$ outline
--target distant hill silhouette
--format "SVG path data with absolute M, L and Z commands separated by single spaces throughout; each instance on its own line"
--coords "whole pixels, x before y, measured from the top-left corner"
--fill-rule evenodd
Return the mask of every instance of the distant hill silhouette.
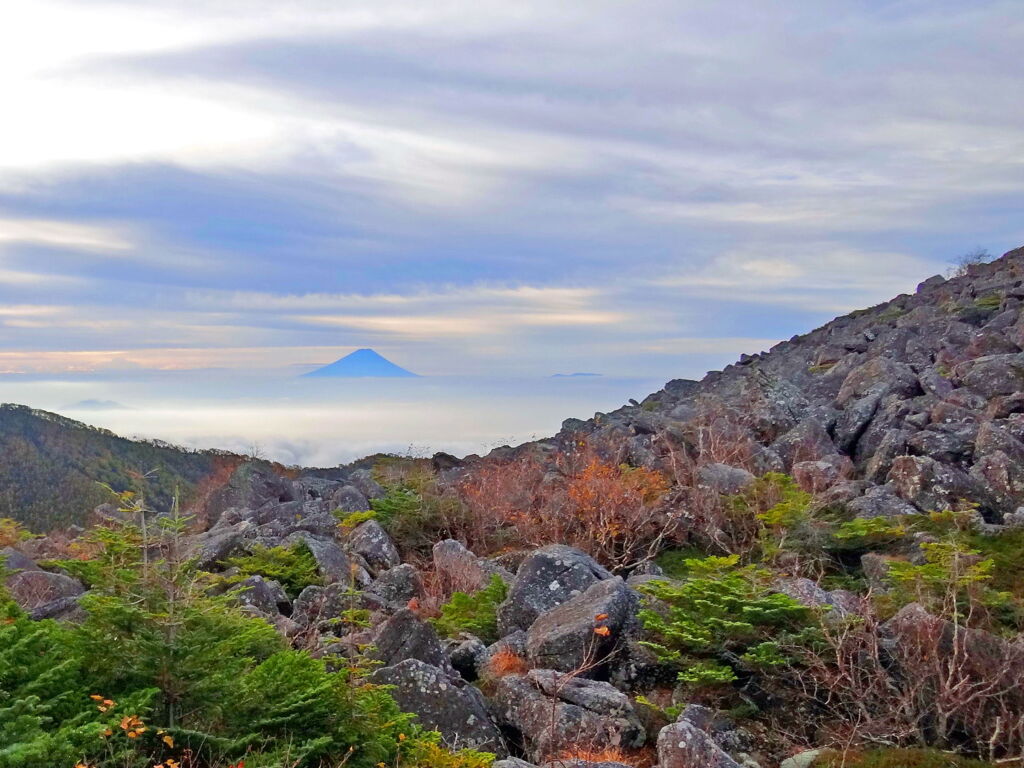
M 417 377 L 418 375 L 396 365 L 371 349 L 363 348 L 355 351 L 333 363 L 305 374 L 304 377 L 341 378 L 358 378 L 381 377 L 395 378 L 402 377 Z
M 84 524 L 95 505 L 114 500 L 111 493 L 98 485 L 105 482 L 118 491 L 131 490 L 143 493 L 148 507 L 158 511 L 169 510 L 174 494 L 178 493 L 184 506 L 192 502 L 204 481 L 241 464 L 247 457 L 224 451 L 201 451 L 178 447 L 156 440 L 142 441 L 123 438 L 110 431 L 93 427 L 59 415 L 14 404 L 0 404 L 0 518 L 12 517 L 38 533 L 72 524 Z

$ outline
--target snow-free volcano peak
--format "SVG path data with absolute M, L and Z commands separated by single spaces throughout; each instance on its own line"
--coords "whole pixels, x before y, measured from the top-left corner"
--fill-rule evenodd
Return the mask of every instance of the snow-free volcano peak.
M 357 350 L 330 364 L 305 374 L 304 377 L 354 378 L 387 377 L 391 378 L 406 377 L 417 377 L 418 375 L 403 368 L 391 362 L 372 349 L 364 348 Z

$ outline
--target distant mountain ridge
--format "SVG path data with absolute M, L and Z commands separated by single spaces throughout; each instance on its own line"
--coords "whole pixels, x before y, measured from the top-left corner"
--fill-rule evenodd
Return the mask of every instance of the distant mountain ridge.
M 119 491 L 131 490 L 143 493 L 148 507 L 163 511 L 169 508 L 176 492 L 184 505 L 195 499 L 203 483 L 229 471 L 248 459 L 240 455 L 217 450 L 195 451 L 156 441 L 137 441 L 49 412 L 14 404 L 0 404 L 0 517 L 14 518 L 36 533 L 74 524 L 83 525 L 94 506 L 114 500 L 111 494 L 99 484 L 104 483 Z
M 372 349 L 361 348 L 330 364 L 306 373 L 302 377 L 311 378 L 412 378 L 418 375 L 391 362 Z

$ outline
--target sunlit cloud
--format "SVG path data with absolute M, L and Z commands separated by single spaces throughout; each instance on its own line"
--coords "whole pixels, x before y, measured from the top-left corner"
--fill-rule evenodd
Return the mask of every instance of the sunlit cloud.
M 0 307 L 0 350 L 5 371 L 231 367 L 283 368 L 325 362 L 356 346 L 386 347 L 423 372 L 547 373 L 566 367 L 673 375 L 701 355 L 734 355 L 818 325 L 832 315 L 890 298 L 978 245 L 997 253 L 1024 243 L 1024 117 L 1012 95 L 1024 87 L 1023 34 L 1014 0 L 861 5 L 843 10 L 799 0 L 783 8 L 752 6 L 741 17 L 715 4 L 668 2 L 464 3 L 195 0 L 39 0 L 10 10 L 0 31 Z

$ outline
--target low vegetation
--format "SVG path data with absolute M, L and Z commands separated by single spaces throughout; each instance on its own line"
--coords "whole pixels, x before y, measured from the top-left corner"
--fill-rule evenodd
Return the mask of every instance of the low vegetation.
M 440 616 L 432 620 L 435 627 L 443 636 L 456 637 L 461 633 L 467 633 L 475 636 L 488 645 L 498 640 L 497 607 L 507 598 L 508 588 L 499 575 L 492 575 L 489 585 L 474 593 L 455 592 L 447 603 L 440 608 Z
M 199 572 L 183 554 L 181 544 L 187 521 L 174 515 L 162 519 L 143 547 L 141 529 L 130 523 L 111 523 L 94 537 L 99 546 L 88 570 L 92 589 L 80 602 L 85 618 L 79 625 L 30 620 L 8 599 L 0 597 L 0 768 L 47 768 L 78 765 L 93 768 L 197 768 L 201 766 L 265 768 L 331 766 L 429 768 L 484 768 L 492 757 L 470 752 L 453 754 L 399 710 L 386 690 L 367 681 L 371 668 L 357 659 L 339 666 L 290 647 L 268 622 L 242 614 L 231 595 L 213 595 L 210 575 Z M 250 561 L 282 568 L 280 553 L 263 553 Z M 285 558 L 285 573 L 294 573 L 303 555 L 292 553 Z

